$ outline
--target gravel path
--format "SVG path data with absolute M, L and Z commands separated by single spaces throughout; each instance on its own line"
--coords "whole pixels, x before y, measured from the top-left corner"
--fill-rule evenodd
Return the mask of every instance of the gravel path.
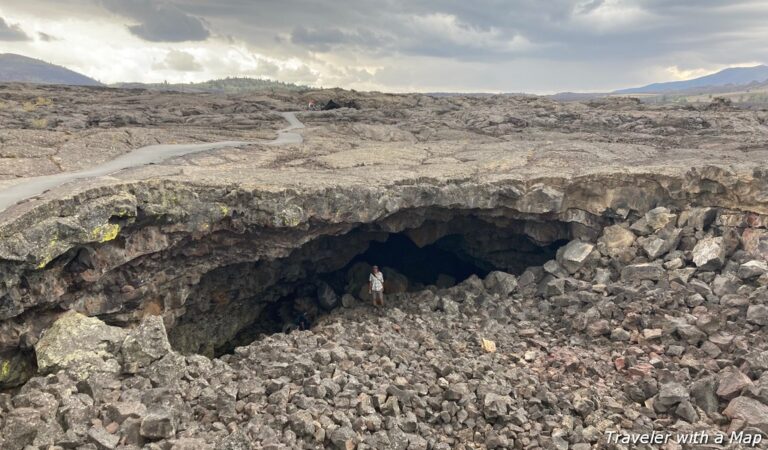
M 85 170 L 31 178 L 29 180 L 0 191 L 0 212 L 24 200 L 38 195 L 69 182 L 108 175 L 121 170 L 149 164 L 157 164 L 170 158 L 228 147 L 234 147 L 264 142 L 230 141 L 217 142 L 198 144 L 169 144 L 145 146 L 93 168 Z M 282 145 L 299 144 L 303 142 L 302 135 L 293 131 L 305 127 L 293 112 L 282 112 L 281 114 L 290 125 L 279 131 L 277 138 L 267 144 L 271 145 Z

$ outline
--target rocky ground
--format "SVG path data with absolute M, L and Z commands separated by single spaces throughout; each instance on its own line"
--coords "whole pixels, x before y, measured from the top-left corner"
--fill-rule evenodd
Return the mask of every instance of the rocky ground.
M 137 148 L 155 144 L 190 143 L 237 140 L 273 139 L 275 130 L 284 127 L 284 120 L 273 112 L 286 105 L 278 100 L 258 96 L 242 97 L 210 96 L 205 94 L 187 95 L 171 93 L 151 93 L 141 90 L 120 90 L 100 88 L 0 84 L 0 181 L 78 170 L 95 166 Z
M 377 310 L 347 294 L 343 306 L 320 318 L 311 330 L 269 334 L 216 360 L 197 355 L 182 356 L 171 349 L 162 319 L 153 315 L 133 329 L 116 328 L 71 311 L 61 316 L 35 345 L 40 374 L 14 393 L 0 395 L 0 435 L 4 448 L 161 449 L 335 448 L 340 449 L 623 449 L 764 448 L 763 436 L 768 435 L 768 248 L 753 232 L 737 233 L 762 218 L 707 207 L 674 212 L 659 206 L 637 220 L 608 226 L 595 241 L 573 240 L 559 250 L 556 258 L 516 276 L 494 271 L 483 280 L 474 276 L 454 286 L 390 294 L 385 310 Z M 633 445 L 619 439 L 654 432 L 673 435 L 665 445 Z M 692 436 L 709 435 L 709 444 L 675 444 L 676 436 Z M 719 434 L 726 442 L 715 444 Z
M 536 97 L 438 97 L 333 90 L 238 97 L 143 91 L 0 85 L 0 189 L 33 176 L 87 168 L 148 143 L 269 137 L 285 123 L 275 111 L 300 109 L 310 100 L 335 100 L 355 107 L 301 114 L 303 142 L 282 146 L 253 145 L 201 153 L 66 184 L 0 212 L 0 448 L 31 450 L 35 448 L 126 449 L 373 448 L 430 449 L 744 448 L 761 445 L 768 430 L 768 169 L 768 112 L 736 110 L 728 106 L 646 106 L 628 99 L 563 104 Z M 362 299 L 359 281 L 349 289 L 317 283 L 324 277 L 357 275 L 342 271 L 369 247 L 397 234 L 420 248 L 459 236 L 447 249 L 491 275 L 455 283 L 446 277 L 427 287 L 387 268 L 388 278 L 400 280 L 384 311 L 375 311 Z M 315 301 L 343 305 L 317 319 L 311 331 L 267 333 L 275 324 L 260 327 L 271 305 L 286 297 L 318 291 L 326 292 Z M 672 434 L 667 444 L 631 442 L 652 431 Z M 674 439 L 705 431 L 710 443 L 677 445 Z M 218 354 L 237 343 L 232 354 Z

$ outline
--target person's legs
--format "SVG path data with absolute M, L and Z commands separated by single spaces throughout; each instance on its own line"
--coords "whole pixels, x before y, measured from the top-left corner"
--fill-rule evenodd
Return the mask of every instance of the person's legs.
M 383 298 L 383 291 L 373 291 L 372 293 L 374 306 L 378 307 L 384 305 Z

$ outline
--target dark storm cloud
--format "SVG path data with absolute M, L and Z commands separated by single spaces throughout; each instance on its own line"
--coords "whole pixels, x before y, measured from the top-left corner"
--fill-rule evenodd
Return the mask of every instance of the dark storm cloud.
M 366 48 L 386 53 L 445 57 L 470 61 L 534 54 L 541 58 L 592 61 L 598 62 L 604 59 L 662 58 L 681 52 L 713 55 L 713 59 L 725 56 L 732 60 L 766 58 L 764 47 L 744 47 L 739 44 L 751 36 L 765 37 L 765 25 L 768 21 L 768 6 L 764 1 L 730 0 L 555 0 L 544 2 L 537 0 L 397 0 L 383 1 L 319 0 L 315 1 L 293 0 L 254 2 L 227 0 L 214 3 L 202 0 L 183 0 L 183 10 L 205 17 L 213 23 L 219 21 L 226 23 L 228 32 L 246 39 L 251 37 L 256 45 L 274 42 L 274 35 L 290 34 L 289 43 L 310 51 L 330 52 L 347 48 Z M 517 40 L 531 43 L 527 50 L 512 44 Z M 453 22 L 439 21 L 451 17 Z
M 768 61 L 768 0 L 521 0 L 247 0 L 0 0 L 3 14 L 15 11 L 58 19 L 65 16 L 105 17 L 109 11 L 130 26 L 133 34 L 150 41 L 204 40 L 213 35 L 219 42 L 246 43 L 248 51 L 279 61 L 293 60 L 309 66 L 322 76 L 339 67 L 339 81 L 356 70 L 375 75 L 373 81 L 395 86 L 398 79 L 410 86 L 426 85 L 451 77 L 458 86 L 472 82 L 479 87 L 492 78 L 503 84 L 508 78 L 510 89 L 594 89 L 653 81 L 688 70 L 715 70 L 726 65 Z M 552 80 L 565 80 L 557 87 Z
M 201 20 L 186 13 L 176 5 L 165 1 L 141 0 L 102 0 L 103 4 L 108 10 L 125 17 L 135 20 L 138 24 L 128 26 L 129 30 L 135 35 L 147 41 L 165 42 L 201 41 L 206 39 L 211 35 Z
M 10 24 L 6 22 L 3 18 L 0 18 L 0 41 L 26 41 L 31 39 L 21 28 L 18 24 Z

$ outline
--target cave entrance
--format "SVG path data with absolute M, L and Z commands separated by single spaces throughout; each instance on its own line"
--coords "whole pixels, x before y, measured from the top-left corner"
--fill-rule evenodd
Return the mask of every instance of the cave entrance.
M 373 265 L 379 266 L 385 276 L 385 293 L 389 295 L 420 291 L 429 288 L 448 288 L 473 275 L 483 278 L 491 271 L 498 270 L 519 274 L 531 266 L 538 266 L 555 257 L 558 248 L 566 243 L 568 239 L 557 239 L 547 244 L 537 243 L 530 236 L 520 233 L 521 227 L 500 227 L 469 216 L 448 223 L 442 222 L 425 223 L 418 227 L 396 232 L 385 232 L 368 225 L 340 235 L 322 237 L 306 244 L 287 257 L 274 261 L 244 266 L 231 271 L 227 279 L 235 285 L 243 280 L 268 278 L 276 281 L 272 286 L 249 298 L 244 298 L 239 314 L 248 309 L 247 302 L 260 310 L 247 325 L 241 327 L 235 335 L 215 347 L 215 354 L 229 353 L 237 346 L 246 345 L 262 336 L 285 331 L 288 326 L 295 328 L 297 316 L 305 313 L 312 323 L 339 304 L 345 295 L 354 297 L 359 305 L 368 303 L 368 278 Z M 553 235 L 565 238 L 567 230 L 560 229 Z M 243 296 L 244 287 L 236 293 Z
M 323 277 L 335 290 L 342 291 L 347 287 L 341 281 L 347 281 L 350 273 L 355 267 L 376 265 L 385 270 L 385 277 L 388 273 L 396 273 L 406 278 L 412 291 L 440 282 L 445 283 L 448 279 L 459 283 L 473 274 L 483 278 L 491 271 L 497 269 L 491 264 L 474 259 L 467 255 L 449 250 L 452 246 L 451 242 L 461 238 L 461 236 L 451 236 L 442 238 L 437 242 L 420 248 L 413 241 L 402 233 L 391 234 L 382 242 L 372 242 L 365 252 L 355 257 L 351 262 L 341 269 Z

